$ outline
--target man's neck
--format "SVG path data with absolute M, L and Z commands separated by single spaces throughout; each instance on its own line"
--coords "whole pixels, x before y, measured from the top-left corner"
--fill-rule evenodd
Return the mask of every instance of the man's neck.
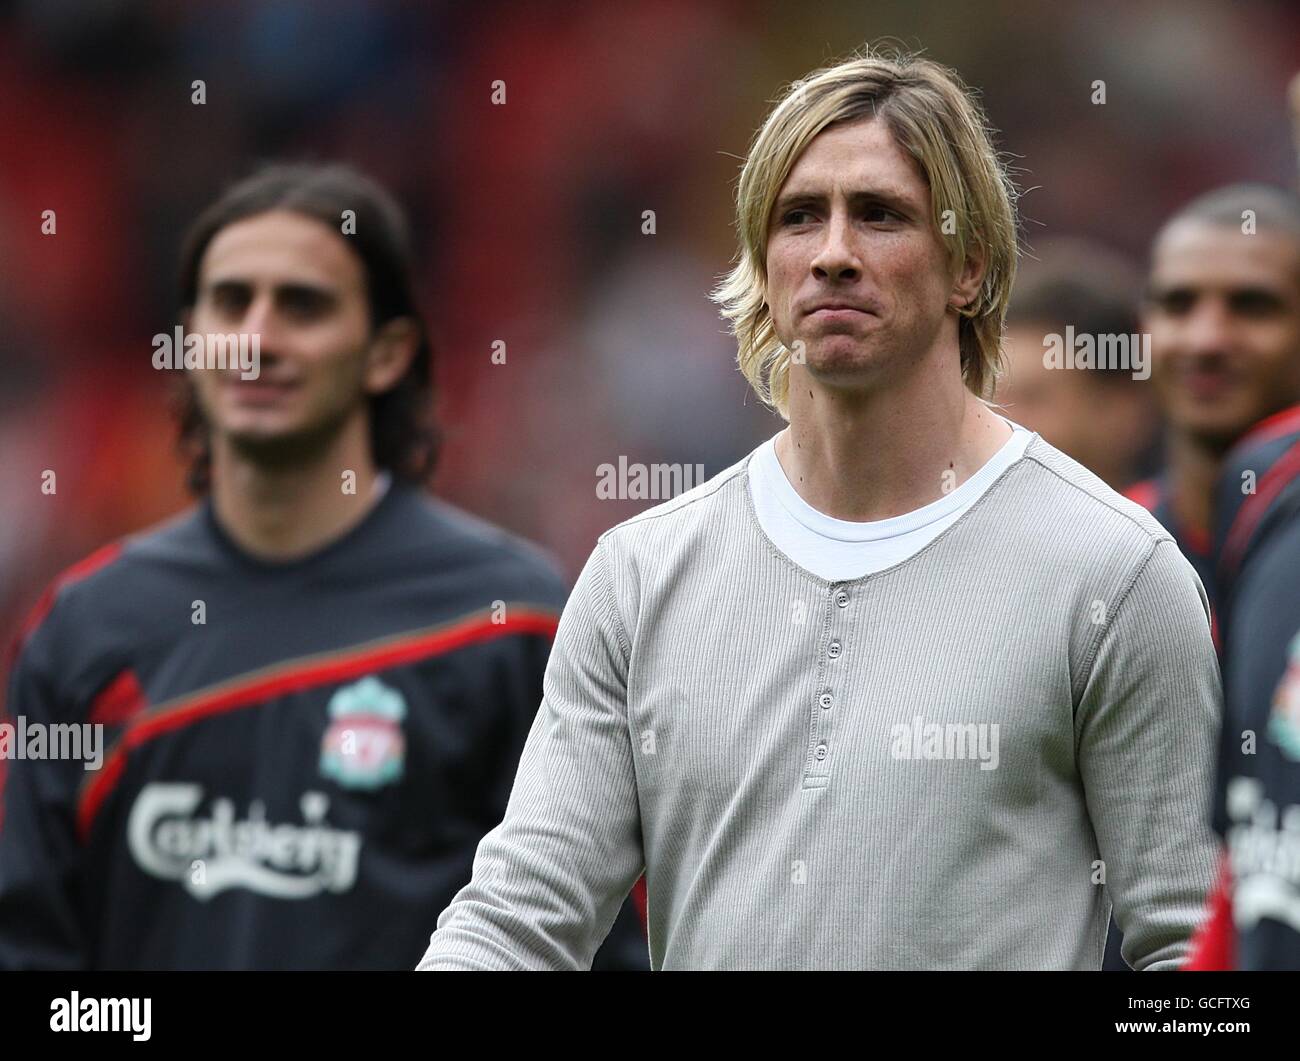
M 802 366 L 791 366 L 789 411 L 791 426 L 776 439 L 777 456 L 792 486 L 811 507 L 834 518 L 858 522 L 877 521 L 911 512 L 948 494 L 982 467 L 1012 435 L 1011 428 L 964 387 L 958 374 L 937 384 L 933 373 L 915 372 L 898 386 L 871 393 L 851 394 L 817 385 Z
M 346 428 L 311 461 L 278 468 L 251 460 L 214 438 L 211 494 L 216 518 L 229 536 L 246 551 L 263 559 L 284 561 L 303 557 L 338 539 L 363 520 L 378 499 L 378 474 L 370 453 L 365 425 Z
M 1211 526 L 1215 486 L 1222 467 L 1224 456 L 1223 449 L 1186 434 L 1170 433 L 1166 443 L 1169 503 L 1179 527 L 1196 533 L 1207 534 Z

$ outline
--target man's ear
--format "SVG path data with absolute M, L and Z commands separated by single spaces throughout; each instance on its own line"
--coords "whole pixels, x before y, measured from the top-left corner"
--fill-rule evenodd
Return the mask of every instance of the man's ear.
M 987 255 L 983 248 L 973 245 L 969 250 L 966 258 L 956 277 L 949 299 L 949 307 L 960 310 L 975 301 L 978 297 L 986 271 Z
M 386 392 L 396 385 L 409 368 L 418 350 L 420 335 L 417 323 L 411 317 L 402 317 L 387 321 L 369 343 L 365 373 L 365 389 L 368 394 L 375 395 Z

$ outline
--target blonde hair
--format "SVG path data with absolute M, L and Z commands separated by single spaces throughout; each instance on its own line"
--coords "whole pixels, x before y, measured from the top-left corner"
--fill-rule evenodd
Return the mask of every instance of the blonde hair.
M 755 137 L 740 175 L 736 198 L 739 247 L 734 267 L 712 294 L 737 341 L 739 368 L 761 399 L 787 419 L 790 353 L 776 335 L 766 299 L 766 247 L 772 207 L 794 164 L 813 138 L 831 125 L 873 118 L 883 119 L 898 145 L 916 161 L 929 186 L 934 220 L 949 216 L 953 230 L 945 234 L 951 267 L 955 272 L 974 251 L 983 255 L 986 270 L 978 294 L 959 312 L 959 342 L 962 376 L 967 388 L 982 398 L 990 394 L 1001 367 L 1000 339 L 1016 266 L 1016 190 L 992 143 L 992 131 L 977 100 L 955 71 L 914 55 L 864 50 L 847 60 L 816 71 L 794 83 L 774 107 Z

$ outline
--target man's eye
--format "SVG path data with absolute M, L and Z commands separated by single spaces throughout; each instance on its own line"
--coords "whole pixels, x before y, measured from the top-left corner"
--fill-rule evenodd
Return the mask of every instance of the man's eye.
M 812 216 L 807 210 L 791 210 L 785 214 L 784 221 L 786 224 L 795 225 L 806 223 Z
M 1278 299 L 1264 292 L 1246 292 L 1234 296 L 1230 301 L 1232 309 L 1241 316 L 1252 317 L 1266 317 L 1278 311 L 1281 307 Z
M 1190 292 L 1171 292 L 1157 298 L 1156 302 L 1160 309 L 1171 315 L 1182 315 L 1190 310 L 1194 300 Z
M 306 292 L 287 294 L 282 300 L 282 307 L 287 313 L 301 317 L 306 317 L 319 314 L 324 308 L 325 300 L 318 295 Z
M 900 217 L 893 211 L 881 206 L 876 206 L 865 209 L 864 216 L 871 223 L 887 222 L 896 220 Z
M 240 292 L 228 289 L 219 289 L 211 293 L 210 300 L 213 307 L 220 312 L 231 314 L 241 311 L 247 305 L 247 298 Z

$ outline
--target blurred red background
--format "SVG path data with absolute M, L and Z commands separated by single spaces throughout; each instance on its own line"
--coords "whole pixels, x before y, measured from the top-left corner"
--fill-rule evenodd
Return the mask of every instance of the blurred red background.
M 164 376 L 151 368 L 152 336 L 175 324 L 175 265 L 183 227 L 226 184 L 268 159 L 344 159 L 384 181 L 406 205 L 415 228 L 422 296 L 438 349 L 439 415 L 447 436 L 436 492 L 549 547 L 575 573 L 599 532 L 649 503 L 597 499 L 597 465 L 618 460 L 703 464 L 712 476 L 781 426 L 747 391 L 709 291 L 732 257 L 732 187 L 749 138 L 783 84 L 867 42 L 889 38 L 957 68 L 981 93 L 1022 188 L 1025 242 L 1063 233 L 1098 237 L 1140 261 L 1160 220 L 1192 195 L 1243 178 L 1290 185 L 1295 171 L 1282 95 L 1300 60 L 1300 9 L 1292 4 L 1001 2 L 971 7 L 893 2 L 804 5 L 676 2 L 473 5 L 275 0 L 259 3 L 16 3 L 0 19 L 0 629 L 5 638 L 51 576 L 102 543 L 156 521 L 186 504 Z M 57 494 L 42 494 L 41 473 L 57 472 Z M 507 343 L 506 365 L 491 363 L 493 341 Z M 55 210 L 57 234 L 41 233 L 44 210 Z M 656 234 L 641 233 L 644 210 L 655 211 Z M 206 104 L 191 103 L 195 79 L 206 83 Z M 1091 102 L 1095 80 L 1106 82 L 1106 105 Z M 506 83 L 506 105 L 490 102 L 496 80 Z

